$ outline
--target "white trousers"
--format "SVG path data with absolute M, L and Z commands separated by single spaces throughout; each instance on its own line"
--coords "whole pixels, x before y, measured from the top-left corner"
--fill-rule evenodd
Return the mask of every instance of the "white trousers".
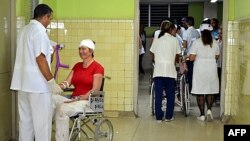
M 64 102 L 69 100 L 68 98 L 58 95 L 53 95 L 53 99 L 55 108 L 55 112 L 56 128 L 56 137 L 55 135 L 56 141 L 69 141 L 69 117 L 74 115 L 78 112 L 82 112 L 84 107 L 88 104 L 88 100 L 75 101 L 75 102 L 68 103 L 64 103 Z
M 52 97 L 51 93 L 27 93 L 29 92 L 18 91 L 18 101 L 19 121 L 19 141 L 34 141 L 34 137 L 36 141 L 51 141 L 51 137 L 52 119 Z

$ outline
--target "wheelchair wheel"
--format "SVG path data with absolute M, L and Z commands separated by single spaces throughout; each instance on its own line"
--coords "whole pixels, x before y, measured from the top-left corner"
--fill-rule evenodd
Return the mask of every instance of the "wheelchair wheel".
M 181 77 L 180 84 L 180 92 L 181 96 L 182 100 L 181 98 L 182 102 L 182 110 L 185 116 L 186 116 L 186 106 L 185 102 L 186 104 L 185 93 L 185 83 L 183 79 L 183 77 Z
M 184 103 L 185 107 L 185 115 L 188 116 L 189 114 L 190 105 L 189 94 L 189 85 L 187 82 L 185 85 L 185 105 Z
M 151 91 L 153 80 L 151 73 L 149 76 L 149 94 L 151 94 Z
M 189 114 L 190 101 L 189 100 L 189 86 L 187 82 L 186 83 L 186 79 L 184 75 L 181 77 L 180 84 L 180 92 L 182 99 L 182 109 L 185 116 L 188 116 Z
M 187 116 L 187 106 L 186 102 L 187 104 L 186 93 L 186 88 L 185 75 L 183 74 L 180 79 L 180 93 L 182 102 L 181 106 L 182 104 L 182 110 L 185 116 Z
M 94 136 L 94 141 L 112 141 L 113 139 L 113 126 L 111 122 L 107 119 L 101 119 L 96 125 Z
M 151 89 L 151 106 L 152 114 L 154 117 L 155 113 L 155 87 L 154 82 L 152 82 Z

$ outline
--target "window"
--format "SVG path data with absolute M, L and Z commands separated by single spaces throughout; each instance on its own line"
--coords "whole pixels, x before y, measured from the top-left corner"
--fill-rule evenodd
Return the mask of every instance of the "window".
M 148 26 L 148 22 L 149 12 L 148 14 L 149 8 L 148 10 L 149 6 L 148 4 L 141 4 L 140 7 L 140 23 L 144 25 L 144 26 Z
M 171 9 L 170 17 L 177 20 L 175 21 L 178 23 L 180 23 L 180 22 L 183 17 L 187 17 L 188 15 L 188 5 L 186 4 L 171 4 L 170 7 L 171 7 L 170 11 Z
M 161 21 L 165 18 L 170 17 L 171 19 L 175 19 L 178 23 L 180 22 L 182 17 L 187 17 L 188 15 L 188 4 L 142 4 L 144 3 L 140 4 L 140 22 L 146 26 L 153 27 L 157 27 L 159 26 Z
M 151 17 L 150 20 L 151 26 L 159 26 L 161 22 L 164 18 L 169 17 L 168 14 L 168 5 L 166 4 L 153 4 L 155 5 L 151 5 L 151 15 L 150 13 Z

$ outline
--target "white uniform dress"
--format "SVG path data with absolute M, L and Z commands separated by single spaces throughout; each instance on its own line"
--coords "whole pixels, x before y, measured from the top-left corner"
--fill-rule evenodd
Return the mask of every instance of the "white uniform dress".
M 194 62 L 192 88 L 191 93 L 194 94 L 218 94 L 219 92 L 219 81 L 217 73 L 217 65 L 215 57 L 217 55 L 219 55 L 219 48 L 218 44 L 214 39 L 213 42 L 212 48 L 208 45 L 204 46 L 202 42 L 201 38 L 200 38 L 195 41 L 190 49 L 189 54 L 193 54 L 196 55 L 195 61 Z

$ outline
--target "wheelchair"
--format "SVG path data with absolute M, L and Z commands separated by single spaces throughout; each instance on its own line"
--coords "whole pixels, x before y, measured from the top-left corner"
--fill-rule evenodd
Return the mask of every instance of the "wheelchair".
M 88 103 L 83 109 L 83 111 L 79 112 L 78 112 L 74 115 L 70 117 L 70 119 L 73 123 L 72 127 L 70 129 L 69 141 L 80 141 L 84 140 L 105 141 L 112 141 L 113 139 L 113 126 L 111 122 L 103 116 L 104 108 L 104 92 L 102 91 L 94 91 L 90 93 Z
M 104 92 L 103 90 L 105 78 L 110 79 L 112 78 L 108 76 L 104 76 L 102 80 L 102 84 L 100 90 L 101 91 L 92 91 L 89 96 L 88 103 L 85 108 L 83 106 L 83 111 L 75 113 L 75 114 L 69 117 L 71 122 L 72 122 L 72 127 L 68 130 L 70 130 L 69 141 L 81 141 L 85 140 L 104 141 L 112 141 L 113 139 L 113 126 L 110 120 L 106 119 L 103 114 L 104 110 Z M 64 45 L 57 44 L 56 47 L 56 65 L 54 74 L 54 78 L 56 78 L 58 71 L 59 67 L 65 68 L 69 68 L 69 65 L 62 64 L 60 60 L 59 50 L 63 49 Z M 75 89 L 73 88 L 68 88 L 63 91 L 66 92 L 71 92 Z
M 105 92 L 103 91 L 105 78 L 110 79 L 112 79 L 110 77 L 106 76 L 104 76 L 102 81 L 102 85 L 101 86 L 100 91 L 91 91 L 88 99 L 88 103 L 84 108 L 83 106 L 83 111 L 78 112 L 73 115 L 69 117 L 72 124 L 72 125 L 69 130 L 70 130 L 69 141 L 82 141 L 86 140 L 103 141 L 113 141 L 113 136 L 114 134 L 112 122 L 106 118 L 104 118 L 104 100 Z M 64 91 L 66 92 L 72 92 L 74 88 L 69 88 Z

